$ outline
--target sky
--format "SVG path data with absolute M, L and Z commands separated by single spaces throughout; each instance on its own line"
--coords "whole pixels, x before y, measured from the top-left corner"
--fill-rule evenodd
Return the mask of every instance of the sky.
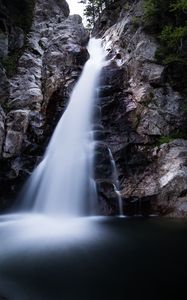
M 65 0 L 68 2 L 70 9 L 70 14 L 78 14 L 82 16 L 83 16 L 83 13 L 84 5 L 80 3 L 77 2 L 81 0 Z

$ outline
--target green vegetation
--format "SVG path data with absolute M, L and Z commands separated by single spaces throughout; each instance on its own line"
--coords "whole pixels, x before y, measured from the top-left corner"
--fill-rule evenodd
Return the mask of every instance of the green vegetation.
M 155 35 L 158 39 L 160 43 L 160 47 L 156 54 L 156 58 L 158 62 L 166 65 L 170 65 L 174 63 L 178 64 L 187 65 L 187 56 L 186 51 L 183 46 L 186 41 L 187 37 L 187 0 L 144 0 L 144 15 L 143 20 L 139 17 L 134 17 L 132 20 L 132 25 L 136 28 L 143 24 L 145 29 L 149 32 Z M 99 0 L 88 0 L 84 13 L 87 19 L 89 28 L 92 28 L 100 17 L 103 10 L 106 10 L 106 16 L 108 11 L 123 7 L 125 9 L 129 7 L 129 1 Z
M 152 33 L 156 34 L 160 42 L 161 46 L 156 55 L 157 60 L 162 63 L 166 64 L 170 64 L 174 62 L 183 63 L 187 64 L 187 60 L 186 53 L 184 53 L 183 48 L 184 41 L 187 39 L 187 0 L 177 0 L 177 4 L 175 0 L 144 0 L 144 21 L 145 29 Z
M 160 136 L 157 142 L 158 147 L 159 146 L 163 144 L 171 142 L 171 141 L 175 139 L 169 136 Z
M 177 132 L 170 135 L 166 136 L 160 136 L 157 141 L 157 145 L 159 146 L 166 143 L 170 143 L 172 141 L 176 139 L 186 139 L 187 137 L 187 135 L 184 133 Z
M 108 11 L 112 9 L 116 4 L 117 3 L 114 3 L 119 1 L 111 0 L 88 0 L 87 3 L 86 7 L 84 11 L 84 15 L 86 16 L 88 25 L 88 28 L 92 28 L 95 24 L 95 22 L 99 19 L 100 19 L 101 14 L 103 11 L 104 10 Z
M 7 9 L 9 13 L 9 15 L 11 19 L 15 25 L 20 27 L 27 33 L 29 30 L 31 26 L 32 22 L 34 8 L 35 4 L 35 0 L 2 0 L 2 1 L 4 5 Z

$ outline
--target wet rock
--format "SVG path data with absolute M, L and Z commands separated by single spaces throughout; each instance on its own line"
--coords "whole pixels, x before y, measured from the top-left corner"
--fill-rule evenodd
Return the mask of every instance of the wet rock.
M 178 139 L 173 141 L 168 144 L 164 144 L 160 147 L 151 148 L 150 158 L 153 162 L 150 164 L 146 164 L 142 169 L 142 160 L 139 166 L 139 174 L 136 170 L 133 175 L 133 166 L 135 162 L 131 165 L 131 173 L 125 178 L 123 183 L 124 189 L 121 191 L 122 197 L 128 201 L 127 199 L 135 198 L 143 201 L 150 201 L 152 206 L 152 212 L 158 212 L 163 215 L 182 217 L 186 216 L 185 203 L 187 187 L 187 140 Z M 148 157 L 148 152 L 145 156 Z M 136 169 L 137 167 L 137 161 L 136 163 Z M 126 169 L 130 172 L 130 169 Z
M 6 138 L 3 151 L 3 157 L 5 158 L 9 158 L 13 156 L 21 154 L 20 153 L 20 151 L 22 147 L 23 137 L 22 133 L 10 130 L 10 131 L 7 132 Z
M 137 132 L 141 135 L 154 135 L 154 136 L 168 135 L 170 130 L 170 129 L 165 120 L 164 116 L 162 117 L 157 110 L 148 110 L 144 112 L 144 113 L 137 129 Z
M 104 132 L 101 130 L 96 130 L 92 133 L 94 134 L 94 139 L 97 141 L 102 141 L 104 138 Z
M 94 175 L 95 179 L 112 179 L 113 173 L 113 171 L 109 149 L 107 145 L 101 142 L 98 142 L 95 147 L 94 167 Z
M 3 58 L 7 56 L 8 54 L 8 37 L 6 33 L 2 32 L 0 32 L 0 58 Z
M 5 140 L 3 157 L 8 158 L 13 157 L 20 154 L 21 152 L 25 134 L 27 130 L 29 122 L 29 111 L 27 110 L 15 110 L 17 111 L 12 111 L 7 115 L 6 120 L 6 136 Z
M 158 196 L 158 203 L 159 209 L 166 213 L 171 213 L 178 216 L 187 216 L 186 206 L 184 202 L 186 194 L 187 188 L 187 141 L 180 139 L 169 143 L 168 145 L 163 145 L 160 150 L 158 154 L 158 167 L 159 165 L 158 176 L 160 192 Z
M 175 218 L 186 218 L 187 214 L 187 197 L 179 197 L 176 202 L 173 206 L 171 210 L 167 215 L 168 217 Z
M 175 91 L 168 83 L 165 74 L 165 67 L 155 62 L 155 53 L 159 45 L 154 37 L 146 33 L 141 25 L 135 27 L 133 23 L 134 16 L 140 18 L 143 14 L 143 1 L 129 1 L 129 9 L 125 9 L 113 19 L 102 16 L 98 29 L 97 35 L 103 34 L 103 44 L 108 53 L 108 65 L 103 68 L 100 85 L 97 91 L 99 109 L 95 109 L 93 118 L 95 122 L 93 127 L 95 136 L 99 141 L 99 145 L 96 149 L 95 164 L 95 176 L 97 183 L 102 212 L 108 215 L 115 214 L 118 209 L 113 179 L 113 168 L 108 147 L 114 157 L 117 166 L 121 192 L 126 210 L 131 214 L 140 213 L 140 207 L 149 207 L 150 211 L 172 216 L 186 216 L 186 140 L 177 140 L 160 146 L 160 139 L 167 137 L 169 140 L 178 135 L 185 135 L 186 129 L 186 115 L 184 109 L 184 96 Z M 15 192 L 24 176 L 29 173 L 40 159 L 56 124 L 67 104 L 69 96 L 82 70 L 82 67 L 89 56 L 85 47 L 89 37 L 88 33 L 83 27 L 79 16 L 68 16 L 69 10 L 66 1 L 50 1 L 37 0 L 35 10 L 32 27 L 28 35 L 27 45 L 22 53 L 18 63 L 16 74 L 8 80 L 4 68 L 0 66 L 0 102 L 7 114 L 5 127 L 5 113 L 0 111 L 0 149 L 3 149 L 3 161 L 5 173 L 2 168 L 0 179 L 1 185 L 9 186 L 7 178 L 11 179 L 11 191 Z M 1 36 L 0 48 L 1 56 L 7 56 L 7 38 L 10 49 L 23 47 L 23 32 L 11 26 L 13 34 L 10 38 L 6 25 Z M 179 76 L 180 69 L 175 75 Z
M 7 100 L 9 96 L 9 83 L 4 69 L 0 63 L 0 103 L 1 105 L 5 103 Z
M 21 132 L 25 133 L 27 129 L 29 121 L 29 111 L 27 110 L 14 110 L 16 111 L 12 111 L 7 114 L 6 121 L 7 130 L 21 131 Z
M 114 184 L 112 182 L 106 181 L 100 181 L 98 180 L 96 181 L 97 185 L 97 191 L 99 199 L 100 214 L 108 216 L 120 214 L 119 213 L 118 196 L 115 190 Z
M 0 64 L 0 103 L 6 111 L 6 120 L 0 121 L 0 150 L 2 147 L 2 163 L 4 167 L 0 176 L 0 182 L 2 179 L 2 184 L 7 186 L 10 179 L 11 190 L 14 195 L 17 189 L 21 189 L 19 184 L 23 182 L 25 174 L 32 171 L 36 163 L 43 154 L 52 132 L 65 108 L 70 94 L 82 70 L 82 67 L 88 58 L 88 53 L 86 47 L 89 38 L 89 34 L 83 27 L 81 17 L 77 15 L 69 16 L 69 8 L 67 2 L 64 0 L 47 1 L 37 0 L 35 7 L 32 25 L 30 30 L 27 35 L 27 43 L 23 46 L 25 37 L 22 30 L 11 22 L 5 9 L 5 26 L 0 44 L 0 51 L 4 56 L 8 54 L 8 51 L 16 51 L 17 59 L 16 71 L 8 80 L 6 74 L 5 70 Z M 11 195 L 2 190 L 1 195 L 5 199 Z
M 101 123 L 104 129 L 103 142 L 111 149 L 117 166 L 121 192 L 126 210 L 131 213 L 137 210 L 137 206 L 140 202 L 142 207 L 146 207 L 146 211 L 164 214 L 168 213 L 185 216 L 185 196 L 184 192 L 186 187 L 185 163 L 185 159 L 179 159 L 179 166 L 176 161 L 166 149 L 176 149 L 171 151 L 178 151 L 177 155 L 181 156 L 181 146 L 169 143 L 174 137 L 186 134 L 186 115 L 183 108 L 185 100 L 183 95 L 173 89 L 169 84 L 165 75 L 165 67 L 158 64 L 155 59 L 155 54 L 159 45 L 152 35 L 146 33 L 140 22 L 139 26 L 134 26 L 133 21 L 135 16 L 141 19 L 143 15 L 143 1 L 134 1 L 129 4 L 129 9 L 124 9 L 115 24 L 108 26 L 109 22 L 105 22 L 103 26 L 105 31 L 102 37 L 104 46 L 108 54 L 107 59 L 111 60 L 103 70 L 101 78 L 101 85 L 98 90 L 99 100 L 98 102 L 101 107 Z M 164 146 L 164 156 L 161 156 L 162 147 L 159 146 L 159 140 L 164 140 L 164 136 L 168 139 L 169 146 Z M 163 157 L 167 160 L 171 162 L 166 173 L 162 174 L 163 170 L 161 166 L 166 167 Z M 101 26 L 97 34 L 103 33 Z M 177 212 L 177 202 L 180 207 Z M 98 163 L 103 164 L 103 162 L 98 160 Z
M 157 64 L 150 63 L 146 63 L 144 66 L 144 71 L 143 69 L 142 77 L 146 78 L 152 87 L 153 86 L 159 86 L 163 84 L 163 79 L 164 71 L 165 67 Z
M 3 143 L 4 145 L 5 131 L 5 114 L 1 106 L 0 109 L 0 156 L 2 152 Z

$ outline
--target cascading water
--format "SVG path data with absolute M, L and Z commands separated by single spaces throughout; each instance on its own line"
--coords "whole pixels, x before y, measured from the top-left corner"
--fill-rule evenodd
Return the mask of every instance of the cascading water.
M 90 193 L 95 196 L 95 183 L 92 177 L 93 134 L 91 134 L 91 120 L 94 97 L 94 90 L 102 64 L 103 56 L 99 41 L 92 40 L 90 45 L 92 51 L 90 60 L 86 65 L 80 80 L 74 90 L 68 107 L 57 127 L 42 162 L 32 175 L 26 187 L 25 199 L 30 195 L 30 201 L 24 203 L 29 213 L 20 213 L 0 216 L 0 299 L 29 300 L 70 300 L 121 299 L 121 285 L 125 289 L 125 299 L 149 299 L 154 291 L 156 299 L 184 299 L 183 295 L 186 293 L 186 270 L 185 266 L 187 247 L 185 240 L 187 232 L 187 227 L 184 222 L 161 221 L 161 219 L 149 220 L 148 225 L 144 220 L 110 218 L 106 220 L 102 218 L 61 218 L 61 214 L 68 216 L 79 216 L 85 213 L 85 206 Z M 108 149 L 112 167 L 114 188 L 119 195 L 119 206 L 122 215 L 122 208 L 117 171 L 112 152 Z M 93 212 L 92 205 L 87 204 L 87 211 Z M 165 266 L 167 272 L 162 272 L 162 266 Z M 160 255 L 160 251 L 171 255 Z M 157 281 L 157 289 L 155 289 L 155 277 Z M 97 125 L 97 129 L 102 130 L 102 127 Z M 31 213 L 31 202 L 34 206 Z M 55 216 L 60 213 L 60 218 Z
M 111 148 L 108 148 L 109 152 L 109 154 L 112 166 L 113 172 L 113 181 L 114 189 L 116 193 L 118 200 L 119 212 L 119 216 L 122 217 L 124 216 L 123 209 L 123 205 L 121 196 L 119 188 L 120 188 L 120 184 L 118 178 L 117 170 L 114 158 L 112 153 L 110 149 Z
M 90 54 L 90 58 L 85 66 L 82 74 L 72 93 L 68 107 L 61 118 L 56 128 L 45 154 L 44 158 L 31 177 L 27 186 L 27 191 L 25 197 L 27 200 L 23 203 L 24 209 L 29 210 L 33 202 L 32 210 L 36 212 L 43 212 L 49 214 L 60 214 L 64 216 L 77 216 L 94 214 L 94 206 L 95 185 L 92 174 L 93 150 L 94 152 L 93 141 L 93 135 L 91 132 L 92 126 L 92 111 L 94 103 L 95 91 L 105 55 L 101 45 L 101 40 L 91 39 L 89 43 L 88 50 Z

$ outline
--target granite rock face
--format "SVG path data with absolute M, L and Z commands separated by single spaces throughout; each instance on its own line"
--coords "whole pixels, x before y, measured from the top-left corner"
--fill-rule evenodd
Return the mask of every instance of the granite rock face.
M 2 200 L 6 202 L 6 198 L 9 199 L 14 196 L 19 189 L 22 183 L 30 173 L 38 162 L 43 154 L 53 130 L 56 124 L 67 104 L 67 101 L 74 85 L 77 80 L 88 57 L 86 46 L 89 38 L 89 33 L 83 28 L 81 17 L 77 15 L 69 16 L 69 8 L 66 1 L 49 1 L 37 0 L 35 6 L 31 28 L 26 37 L 27 42 L 21 52 L 16 68 L 15 74 L 7 79 L 5 67 L 0 68 L 0 76 L 1 80 L 0 91 L 0 102 L 3 107 L 0 112 L 0 133 L 1 167 L 0 182 L 2 188 L 0 192 Z M 5 42 L 1 52 L 6 58 L 7 52 Z M 19 47 L 23 46 L 20 40 Z
M 187 215 L 185 200 L 186 194 L 186 163 L 185 156 L 187 143 L 184 139 L 186 135 L 186 114 L 184 108 L 185 99 L 184 95 L 172 89 L 165 77 L 165 67 L 157 63 L 155 59 L 155 53 L 158 47 L 157 41 L 151 36 L 145 32 L 141 24 L 134 24 L 134 20 L 141 19 L 143 12 L 143 1 L 132 1 L 130 6 L 122 11 L 117 22 L 103 33 L 102 27 L 96 34 L 102 36 L 104 46 L 107 52 L 108 65 L 103 69 L 102 80 L 100 88 L 99 101 L 102 113 L 101 122 L 103 129 L 103 143 L 109 147 L 114 157 L 116 163 L 125 213 L 130 214 L 158 214 L 182 217 Z M 106 207 L 108 204 L 108 214 L 116 213 L 116 207 L 111 201 L 109 190 L 98 187 L 100 197 L 105 199 Z M 107 183 L 104 173 L 97 180 Z M 104 166 L 97 166 L 102 170 L 107 169 L 107 163 L 103 162 Z
M 95 176 L 102 214 L 111 215 L 119 213 L 119 200 L 123 201 L 124 212 L 131 215 L 143 214 L 148 215 L 153 213 L 175 217 L 187 217 L 187 151 L 186 130 L 187 118 L 184 105 L 186 96 L 173 89 L 167 81 L 165 74 L 165 67 L 157 63 L 155 56 L 158 44 L 154 37 L 146 33 L 140 21 L 143 14 L 143 0 L 130 1 L 127 8 L 124 4 L 122 11 L 112 19 L 102 16 L 94 31 L 94 35 L 102 37 L 104 47 L 107 52 L 107 63 L 102 72 L 100 84 L 98 88 L 98 99 L 94 114 L 94 133 L 97 140 L 95 159 Z M 8 202 L 14 199 L 22 184 L 40 160 L 57 122 L 66 107 L 71 91 L 81 72 L 84 64 L 88 58 L 86 46 L 90 34 L 83 28 L 81 18 L 77 15 L 69 16 L 69 9 L 65 0 L 37 0 L 33 16 L 32 26 L 28 34 L 11 22 L 6 10 L 0 1 L 0 61 L 6 60 L 10 52 L 16 50 L 18 54 L 15 73 L 10 78 L 4 65 L 0 63 L 0 199 L 1 207 L 10 206 Z

